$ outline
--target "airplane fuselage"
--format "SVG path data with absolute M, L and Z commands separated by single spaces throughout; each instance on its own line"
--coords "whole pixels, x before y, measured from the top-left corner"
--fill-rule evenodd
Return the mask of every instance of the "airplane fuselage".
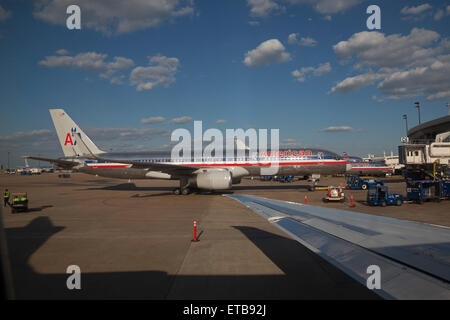
M 193 159 L 173 160 L 169 157 L 160 156 L 144 157 L 145 154 L 107 154 L 101 156 L 110 159 L 115 156 L 117 160 L 131 160 L 136 162 L 149 163 L 162 163 L 206 169 L 224 169 L 230 172 L 233 178 L 237 180 L 245 176 L 255 176 L 266 175 L 263 169 L 272 166 L 276 168 L 271 175 L 289 175 L 302 176 L 314 174 L 328 175 L 344 173 L 349 169 L 347 161 L 331 156 L 324 156 L 312 155 L 296 157 L 291 156 L 281 157 L 249 157 Z M 80 166 L 78 170 L 85 173 L 114 178 L 135 179 L 179 179 L 179 177 L 156 171 L 151 171 L 147 169 L 141 169 L 133 168 L 131 164 L 98 161 L 94 160 L 84 160 L 84 166 Z

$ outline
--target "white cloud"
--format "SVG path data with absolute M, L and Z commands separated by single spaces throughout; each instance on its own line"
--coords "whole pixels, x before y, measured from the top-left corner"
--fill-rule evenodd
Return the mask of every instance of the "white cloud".
M 160 123 L 165 121 L 165 118 L 163 117 L 150 117 L 148 118 L 143 118 L 141 119 L 141 123 L 145 124 Z
M 94 141 L 98 140 L 103 141 L 130 141 L 134 142 L 137 140 L 141 141 L 144 140 L 149 140 L 153 139 L 157 137 L 169 136 L 169 131 L 165 129 L 161 128 L 101 128 L 86 128 L 86 132 Z
M 393 73 L 384 79 L 377 87 L 385 94 L 394 96 L 400 98 L 407 97 L 411 97 L 423 95 L 427 95 L 427 100 L 435 100 L 449 97 L 450 87 L 450 55 L 438 57 L 433 63 L 427 66 L 414 68 L 402 71 L 398 71 Z
M 300 140 L 289 138 L 285 139 L 283 139 L 280 143 L 280 147 L 285 148 L 291 148 L 300 147 L 302 146 L 302 142 Z
M 446 90 L 448 91 L 442 91 L 431 95 L 426 98 L 430 101 L 437 100 L 445 98 L 450 98 L 450 90 Z
M 300 40 L 299 45 L 304 46 L 312 47 L 317 45 L 317 41 L 315 39 L 308 37 L 302 37 Z
M 250 21 L 247 23 L 251 26 L 259 26 L 260 24 L 260 22 L 258 21 Z
M 192 117 L 186 116 L 181 117 L 175 118 L 170 121 L 172 123 L 180 124 L 187 123 L 192 121 Z
M 255 67 L 263 65 L 267 65 L 271 63 L 282 63 L 290 60 L 290 54 L 285 51 L 285 48 L 279 40 L 275 39 L 271 39 L 262 43 L 256 48 L 247 52 L 245 56 L 243 63 L 249 67 Z
M 22 131 L 13 133 L 13 134 L 6 136 L 0 136 L 0 161 L 6 168 L 8 159 L 10 160 L 10 167 L 14 167 L 18 165 L 23 166 L 24 164 L 24 160 L 21 156 L 28 155 L 39 155 L 44 156 L 55 155 L 61 150 L 58 143 L 58 139 L 55 130 L 40 129 L 38 130 Z
M 0 5 L 0 22 L 7 20 L 11 15 L 11 12 L 6 10 Z
M 312 47 L 317 45 L 317 41 L 315 39 L 308 37 L 303 37 L 299 40 L 298 38 L 299 34 L 297 33 L 293 33 L 288 36 L 288 44 L 293 45 L 293 44 L 297 44 L 301 46 L 305 46 Z
M 57 50 L 56 53 L 59 55 L 68 55 L 69 53 L 68 51 L 64 49 L 59 49 L 61 50 Z
M 401 13 L 405 15 L 417 15 L 423 13 L 423 12 L 432 8 L 432 6 L 427 3 L 414 7 L 410 7 L 406 6 L 402 8 Z
M 137 91 L 150 90 L 159 85 L 168 86 L 176 80 L 174 76 L 179 66 L 179 60 L 173 57 L 169 58 L 161 55 L 157 55 L 152 57 L 148 57 L 150 66 L 146 67 L 137 67 L 131 72 L 130 77 L 130 83 L 137 86 Z
M 434 19 L 437 21 L 443 18 L 441 17 L 444 17 L 445 13 L 444 14 L 444 10 L 438 10 L 434 16 Z
M 331 66 L 329 62 L 328 62 L 321 64 L 316 68 L 312 67 L 303 67 L 299 70 L 295 70 L 290 74 L 295 77 L 297 81 L 302 82 L 304 82 L 307 74 L 310 73 L 317 77 L 322 75 L 331 71 Z
M 124 84 L 125 76 L 126 75 L 118 75 L 120 76 L 115 76 L 110 79 L 110 82 L 113 84 L 120 85 Z
M 449 5 L 444 9 L 442 9 L 438 10 L 434 16 L 434 18 L 436 21 L 440 20 L 445 16 L 449 16 L 450 14 L 450 5 Z
M 294 4 L 308 4 L 312 5 L 314 9 L 318 12 L 322 14 L 332 14 L 341 13 L 358 4 L 362 1 L 360 0 L 284 0 L 289 3 Z
M 365 31 L 353 34 L 347 41 L 342 41 L 333 46 L 333 50 L 338 56 L 338 60 L 350 59 L 355 54 L 362 65 L 372 65 L 380 67 L 403 67 L 434 55 L 436 51 L 427 47 L 437 41 L 440 37 L 439 33 L 429 30 L 413 28 L 408 36 L 403 36 L 396 34 L 386 36 L 382 33 L 374 31 Z
M 39 130 L 32 130 L 24 132 L 22 131 L 17 132 L 9 136 L 0 136 L 0 143 L 8 142 L 8 141 L 16 143 L 19 142 L 31 141 L 36 140 L 42 140 L 47 141 L 51 139 L 56 136 L 54 132 L 50 130 L 46 129 L 41 129 Z
M 331 126 L 324 129 L 319 130 L 319 132 L 348 132 L 353 131 L 355 130 L 351 127 L 347 126 Z
M 114 57 L 112 61 L 109 62 L 105 61 L 109 55 L 92 52 L 81 53 L 74 56 L 64 55 L 67 51 L 61 49 L 56 52 L 60 55 L 54 56 L 48 56 L 43 60 L 38 62 L 39 64 L 49 68 L 62 67 L 92 71 L 99 73 L 100 77 L 107 79 L 112 79 L 111 83 L 117 83 L 117 77 L 113 78 L 112 77 L 116 72 L 128 69 L 135 65 L 134 64 L 133 60 L 122 57 Z
M 380 103 L 384 101 L 384 98 L 379 98 L 375 95 L 372 96 L 372 100 L 373 100 Z
M 370 68 L 367 72 L 359 75 L 346 78 L 332 88 L 329 93 L 346 93 L 380 81 L 377 88 L 390 99 L 399 99 L 426 95 L 428 100 L 434 100 L 446 98 L 450 89 L 450 39 L 446 38 L 439 41 L 440 35 L 433 31 L 414 28 L 407 36 L 396 35 L 387 36 L 378 32 L 362 32 L 355 34 L 347 41 L 342 41 L 333 47 L 339 59 L 348 59 L 355 55 L 359 62 L 354 66 L 358 69 Z
M 194 11 L 191 0 L 174 0 L 99 0 L 94 1 L 88 0 L 79 0 L 75 3 L 82 8 L 82 28 L 87 28 L 96 30 L 106 34 L 110 34 L 114 33 L 121 34 L 148 28 L 156 27 L 167 21 L 171 21 L 178 17 L 192 15 Z M 33 14 L 35 17 L 44 21 L 65 26 L 67 16 L 65 13 L 68 6 L 74 3 L 72 0 L 36 0 Z
M 251 16 L 261 18 L 266 17 L 271 14 L 271 13 L 280 9 L 280 6 L 272 0 L 247 0 L 247 4 L 250 8 L 250 14 Z
M 382 78 L 383 75 L 370 73 L 362 74 L 356 76 L 347 78 L 340 82 L 330 90 L 331 93 L 346 93 L 363 87 L 373 83 L 378 80 Z
M 300 34 L 296 33 L 291 33 L 293 34 L 289 34 L 288 39 L 288 44 L 290 44 L 290 45 L 298 43 L 298 35 Z
M 281 5 L 280 3 L 292 5 L 307 5 L 312 6 L 314 10 L 322 14 L 325 14 L 324 19 L 327 20 L 331 20 L 331 14 L 342 13 L 362 2 L 362 0 L 278 0 L 277 2 L 273 0 L 247 0 L 247 4 L 250 8 L 250 15 L 254 17 L 263 18 L 269 16 L 274 13 L 283 13 L 287 11 L 285 6 Z M 312 19 L 308 17 L 308 21 L 312 21 Z

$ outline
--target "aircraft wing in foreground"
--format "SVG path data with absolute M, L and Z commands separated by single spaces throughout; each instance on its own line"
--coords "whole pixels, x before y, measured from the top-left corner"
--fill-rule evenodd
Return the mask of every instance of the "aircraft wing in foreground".
M 384 298 L 389 299 L 450 299 L 450 228 L 345 210 L 341 210 L 276 200 L 241 194 L 225 195 L 235 199 L 279 228 L 311 250 Z M 377 268 L 379 272 L 379 282 L 374 276 Z

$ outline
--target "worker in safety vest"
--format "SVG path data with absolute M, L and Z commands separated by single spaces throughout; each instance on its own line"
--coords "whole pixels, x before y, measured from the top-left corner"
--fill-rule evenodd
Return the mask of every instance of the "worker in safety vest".
M 4 206 L 5 208 L 8 203 L 9 205 L 10 192 L 7 190 L 9 189 L 5 189 L 4 196 Z
M 6 204 L 9 204 L 9 198 L 11 195 L 8 190 L 9 189 L 5 189 L 5 193 L 3 195 L 3 202 L 4 200 L 3 206 L 6 207 Z

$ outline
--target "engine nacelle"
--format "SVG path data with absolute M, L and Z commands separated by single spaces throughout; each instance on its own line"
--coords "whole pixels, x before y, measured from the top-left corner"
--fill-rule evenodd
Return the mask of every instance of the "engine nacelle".
M 204 172 L 200 172 L 196 175 L 195 182 L 196 187 L 200 189 L 215 190 L 224 190 L 231 189 L 232 185 L 232 178 L 230 172 L 226 170 L 209 170 Z

